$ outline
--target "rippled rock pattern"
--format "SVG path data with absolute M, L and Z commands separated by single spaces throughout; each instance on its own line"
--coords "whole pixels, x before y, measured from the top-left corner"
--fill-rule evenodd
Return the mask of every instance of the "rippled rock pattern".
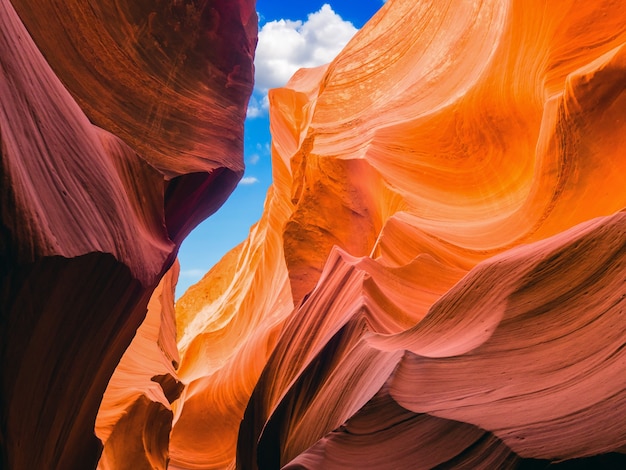
M 174 261 L 179 244 L 189 231 L 221 205 L 243 174 L 243 122 L 252 85 L 257 18 L 252 0 L 231 0 L 168 2 L 164 1 L 0 0 L 0 343 L 0 467 L 10 469 L 94 469 L 101 455 L 104 468 L 165 468 L 172 414 L 170 403 L 183 389 L 174 369 L 178 366 L 173 309 Z M 125 359 L 109 379 L 148 311 L 147 317 Z M 106 445 L 105 453 L 93 430 L 106 387 L 103 412 L 95 431 Z
M 242 125 L 250 89 L 257 18 L 252 1 L 64 1 L 0 0 L 0 364 L 0 467 L 15 469 L 169 469 L 626 468 L 626 109 L 626 11 L 620 1 L 389 0 L 330 65 L 298 72 L 284 88 L 270 91 L 273 177 L 262 217 L 246 241 L 229 253 L 173 307 L 177 247 L 189 231 L 223 202 L 242 175 Z
M 177 404 L 170 442 L 170 468 L 311 469 L 483 468 L 623 468 L 626 464 L 626 98 L 626 11 L 620 1 L 390 0 L 328 66 L 298 72 L 285 87 L 270 92 L 274 184 L 270 187 L 263 216 L 244 243 L 231 252 L 176 304 L 180 359 L 179 378 L 186 386 Z

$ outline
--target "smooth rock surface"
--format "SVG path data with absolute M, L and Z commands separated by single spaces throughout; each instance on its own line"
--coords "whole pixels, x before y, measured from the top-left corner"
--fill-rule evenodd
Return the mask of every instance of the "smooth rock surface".
M 196 469 L 623 468 L 626 464 L 626 140 L 626 11 L 620 1 L 388 0 L 331 64 L 297 72 L 285 87 L 270 91 L 273 176 L 262 217 L 242 244 L 229 253 L 173 306 L 177 246 L 190 229 L 222 203 L 242 175 L 242 123 L 250 90 L 257 18 L 251 1 L 175 2 L 37 2 L 0 0 L 0 182 L 1 429 L 2 465 L 8 468 Z
M 88 2 L 0 0 L 0 368 L 0 467 L 10 469 L 95 469 L 103 447 L 94 433 L 96 416 L 109 380 L 145 316 L 152 293 L 174 261 L 181 240 L 197 223 L 215 211 L 230 194 L 243 172 L 243 121 L 252 86 L 257 17 L 251 0 L 176 5 L 165 2 L 108 1 Z M 155 392 L 126 402 L 128 414 L 112 416 L 109 408 L 102 437 L 112 436 L 110 450 L 104 457 L 109 468 L 166 467 L 172 413 L 167 402 L 178 393 L 171 362 L 177 355 L 171 291 L 167 300 L 170 316 L 160 319 L 159 347 L 134 348 L 148 354 L 143 376 L 133 379 Z M 143 326 L 155 340 L 160 310 Z M 167 365 L 151 354 L 169 355 Z M 123 414 L 121 403 L 114 404 Z
M 576 464 L 621 469 L 626 451 L 624 324 L 626 301 L 625 131 L 626 13 L 618 1 L 548 3 L 537 1 L 388 1 L 329 65 L 297 72 L 284 88 L 269 91 L 274 182 L 268 194 L 265 213 L 247 241 L 224 257 L 177 305 L 181 354 L 180 378 L 189 384 L 179 401 L 171 439 L 172 468 L 384 468 L 575 468 Z

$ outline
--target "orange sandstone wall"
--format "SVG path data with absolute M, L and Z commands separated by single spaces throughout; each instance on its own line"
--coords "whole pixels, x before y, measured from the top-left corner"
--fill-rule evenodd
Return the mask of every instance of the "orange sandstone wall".
M 390 0 L 328 66 L 298 72 L 285 87 L 269 92 L 274 182 L 268 194 L 264 215 L 243 244 L 224 257 L 176 306 L 181 363 L 178 376 L 187 385 L 176 406 L 170 444 L 171 468 L 325 468 L 515 468 L 581 458 L 580 465 L 624 465 L 626 446 L 625 332 L 626 290 L 626 93 L 626 13 L 620 1 L 412 1 Z
M 251 1 L 175 2 L 108 2 L 0 0 L 0 362 L 0 465 L 4 468 L 200 469 L 347 468 L 528 468 L 567 465 L 625 467 L 626 451 L 625 323 L 626 301 L 626 213 L 625 156 L 626 13 L 619 1 L 389 0 L 330 65 L 298 72 L 286 87 L 270 92 L 274 182 L 267 195 L 264 214 L 248 236 L 173 307 L 177 247 L 186 234 L 224 201 L 242 175 L 242 124 L 251 87 L 256 15 Z

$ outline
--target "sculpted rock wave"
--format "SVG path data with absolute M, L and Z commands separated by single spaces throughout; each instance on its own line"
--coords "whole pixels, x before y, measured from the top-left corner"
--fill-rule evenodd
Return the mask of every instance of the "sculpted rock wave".
M 180 241 L 200 221 L 216 210 L 232 191 L 243 172 L 242 133 L 247 101 L 252 87 L 257 18 L 252 1 L 179 2 L 103 1 L 99 2 L 0 0 L 0 309 L 0 467 L 14 469 L 95 469 L 103 447 L 94 434 L 96 415 L 111 375 L 149 309 L 148 319 L 137 336 L 134 350 L 143 357 L 143 375 L 124 376 L 134 363 L 122 362 L 107 397 L 124 397 L 105 413 L 97 435 L 112 441 L 103 459 L 115 468 L 165 467 L 171 415 L 169 404 L 180 391 L 174 371 L 176 352 L 170 276 L 152 294 L 166 271 L 173 265 Z M 170 304 L 170 316 L 152 310 L 159 297 Z M 127 460 L 142 441 L 151 455 Z M 159 346 L 148 344 L 159 337 Z
M 229 253 L 173 306 L 177 245 L 198 221 L 215 211 L 242 175 L 241 129 L 251 85 L 256 16 L 252 2 L 37 2 L 0 0 L 1 269 L 2 373 L 0 411 L 1 464 L 8 468 L 332 469 L 459 468 L 622 468 L 626 466 L 626 322 L 626 139 L 626 12 L 619 1 L 389 0 L 331 64 L 297 72 L 285 87 L 270 91 L 273 175 L 263 214 L 246 241 Z
M 623 316 L 626 309 L 626 237 L 625 134 L 626 14 L 617 1 L 582 2 L 422 1 L 390 0 L 329 65 L 296 73 L 284 88 L 269 91 L 274 182 L 267 196 L 264 215 L 243 244 L 228 255 L 177 303 L 181 380 L 188 384 L 179 402 L 170 445 L 171 468 L 537 468 L 572 464 L 622 466 L 626 458 L 626 396 Z

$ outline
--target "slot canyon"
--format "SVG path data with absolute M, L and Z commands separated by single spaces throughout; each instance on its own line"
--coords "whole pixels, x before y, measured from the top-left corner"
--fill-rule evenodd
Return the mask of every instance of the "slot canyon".
M 0 0 L 0 468 L 11 470 L 388 469 L 626 469 L 626 10 L 621 0 L 388 0 L 329 64 L 298 70 L 284 87 L 269 90 L 272 179 L 261 217 L 247 236 L 176 301 L 177 253 L 187 234 L 224 204 L 244 174 L 244 119 L 253 88 L 258 19 L 254 0 Z

